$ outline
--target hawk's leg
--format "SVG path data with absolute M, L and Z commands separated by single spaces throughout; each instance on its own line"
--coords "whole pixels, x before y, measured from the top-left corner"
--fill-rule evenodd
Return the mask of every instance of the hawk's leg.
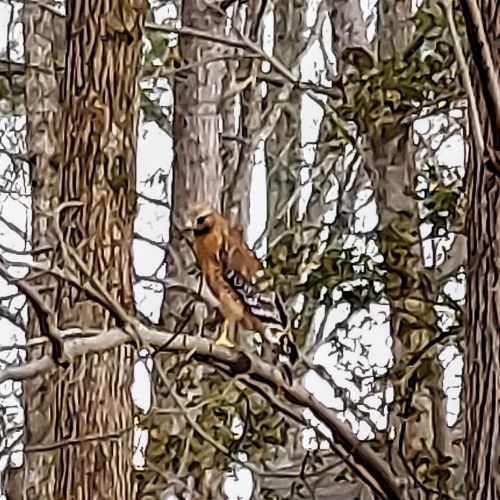
M 234 324 L 230 324 L 226 321 L 224 321 L 221 327 L 220 335 L 216 341 L 216 344 L 224 347 L 233 348 L 234 346 L 233 339 L 234 341 Z

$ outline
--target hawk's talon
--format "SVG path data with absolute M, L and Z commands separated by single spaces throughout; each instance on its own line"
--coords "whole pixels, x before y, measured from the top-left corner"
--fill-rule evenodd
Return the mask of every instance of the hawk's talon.
M 227 335 L 221 335 L 216 341 L 216 345 L 229 348 L 234 348 L 235 346 L 227 337 Z
M 228 336 L 228 326 L 226 322 L 224 322 L 221 328 L 221 332 L 217 340 L 216 341 L 216 345 L 217 345 L 229 348 L 234 348 L 235 346 L 231 341 Z

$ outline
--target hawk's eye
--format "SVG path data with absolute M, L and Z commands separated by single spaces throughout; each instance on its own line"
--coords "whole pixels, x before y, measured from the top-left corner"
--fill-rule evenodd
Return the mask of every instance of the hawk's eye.
M 206 216 L 201 216 L 197 218 L 196 221 L 197 224 L 200 225 L 204 223 L 206 219 Z

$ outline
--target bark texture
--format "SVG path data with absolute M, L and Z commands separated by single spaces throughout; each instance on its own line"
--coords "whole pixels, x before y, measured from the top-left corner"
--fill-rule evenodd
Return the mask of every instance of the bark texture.
M 487 164 L 476 160 L 471 170 L 468 191 L 469 208 L 467 225 L 468 243 L 468 274 L 467 285 L 468 307 L 468 327 L 464 382 L 466 417 L 466 476 L 467 498 L 491 500 L 500 498 L 500 473 L 499 468 L 500 446 L 500 319 L 498 313 L 498 305 L 500 301 L 500 290 L 498 283 L 500 276 L 500 223 L 498 214 L 500 213 L 500 178 L 489 170 Z
M 212 60 L 224 55 L 227 50 L 224 45 L 187 36 L 180 36 L 180 51 L 183 61 L 196 66 L 181 72 L 175 82 L 174 136 L 175 140 L 174 159 L 173 196 L 172 205 L 176 214 L 183 214 L 191 203 L 203 201 L 219 207 L 223 182 L 222 162 L 220 155 L 219 105 L 222 92 L 222 84 L 225 73 L 225 62 Z M 198 29 L 217 37 L 224 37 L 226 14 L 219 7 L 219 2 L 207 0 L 188 0 L 183 3 L 182 12 L 183 26 Z
M 55 237 L 53 219 L 50 215 L 60 203 L 59 169 L 54 159 L 61 156 L 63 136 L 62 132 L 61 75 L 56 69 L 64 66 L 65 27 L 64 19 L 53 14 L 50 10 L 33 3 L 27 3 L 24 8 L 23 16 L 26 68 L 25 102 L 27 117 L 26 133 L 27 151 L 30 162 L 32 197 L 32 221 L 31 234 L 34 262 L 52 260 L 57 242 Z M 49 396 L 52 390 L 53 376 L 48 375 L 24 382 L 23 399 L 25 414 L 25 446 L 42 443 L 50 426 L 46 418 L 50 406 Z M 29 478 L 25 479 L 25 473 L 32 469 L 37 472 L 36 481 L 46 479 L 40 468 L 46 465 L 42 455 L 34 454 L 25 458 L 25 468 L 12 469 L 8 471 L 5 486 L 8 499 L 33 498 Z M 46 305 L 53 308 L 58 283 L 51 276 L 33 276 L 33 285 L 45 291 L 42 296 Z M 36 313 L 33 308 L 29 306 L 27 339 L 40 336 L 40 327 Z M 36 358 L 50 348 L 28 351 L 28 360 Z
M 185 271 L 194 261 L 178 229 L 183 225 L 187 209 L 194 204 L 206 203 L 220 210 L 224 183 L 223 170 L 223 163 L 219 152 L 221 148 L 219 107 L 226 67 L 225 62 L 217 59 L 224 55 L 227 48 L 220 44 L 182 34 L 179 39 L 181 60 L 188 67 L 179 71 L 175 78 L 174 93 L 174 118 L 173 122 L 174 146 L 171 226 L 169 240 L 169 254 L 167 258 L 168 276 L 182 281 L 186 278 Z M 184 26 L 201 30 L 217 37 L 224 37 L 226 16 L 217 3 L 209 0 L 185 0 L 182 6 L 182 21 Z M 173 292 L 169 294 L 167 290 L 162 309 L 162 319 L 173 328 L 177 318 L 170 312 L 182 310 L 175 306 L 186 300 Z
M 416 200 L 411 196 L 418 171 L 415 162 L 415 149 L 411 140 L 412 128 L 401 123 L 399 115 L 395 113 L 393 122 L 376 124 L 371 134 L 374 159 L 374 169 L 378 178 L 374 185 L 379 208 L 380 226 L 382 230 L 382 248 L 388 273 L 387 293 L 391 301 L 391 329 L 394 335 L 394 363 L 402 368 L 417 353 L 421 352 L 439 333 L 434 306 L 437 302 L 439 288 L 434 276 L 430 271 L 425 269 L 421 247 L 419 207 Z M 446 472 L 439 474 L 439 466 L 443 461 L 448 433 L 446 422 L 441 365 L 438 358 L 438 347 L 430 348 L 418 361 L 416 370 L 410 375 L 396 370 L 394 387 L 395 391 L 391 414 L 391 423 L 397 430 L 394 452 L 398 451 L 399 459 L 403 461 L 403 467 L 411 463 L 416 478 L 424 485 L 419 494 L 429 496 L 429 488 L 440 491 L 448 490 Z M 401 59 L 412 40 L 413 24 L 411 20 L 412 10 L 411 1 L 380 0 L 378 7 L 378 56 L 381 61 Z
M 467 302 L 468 326 L 464 381 L 466 417 L 466 438 L 465 442 L 466 464 L 466 498 L 487 500 L 500 499 L 500 472 L 499 468 L 500 446 L 500 320 L 499 316 L 500 290 L 498 283 L 500 276 L 500 126 L 500 77 L 498 71 L 500 64 L 500 18 L 498 14 L 498 2 L 489 0 L 461 0 L 474 63 L 471 68 L 475 97 L 482 128 L 484 150 L 476 142 L 471 150 L 467 193 L 468 197 L 467 229 L 468 243 L 467 284 Z
M 168 330 L 202 334 L 208 309 L 186 289 L 198 290 L 200 285 L 199 277 L 188 272 L 194 270 L 194 257 L 179 228 L 185 223 L 186 213 L 190 206 L 199 203 L 208 204 L 220 210 L 224 186 L 223 163 L 221 156 L 221 99 L 226 67 L 223 57 L 229 49 L 222 44 L 183 34 L 179 37 L 179 50 L 183 67 L 176 73 L 174 87 L 174 113 L 173 126 L 174 146 L 171 223 L 167 259 L 167 285 L 162 306 L 161 321 Z M 219 498 L 220 474 L 214 461 L 213 448 L 206 460 L 194 458 L 195 451 L 191 450 L 187 460 L 185 455 L 190 449 L 190 439 L 181 447 L 184 438 L 189 431 L 189 423 L 180 415 L 154 415 L 149 423 L 151 429 L 146 458 L 161 474 L 145 471 L 142 480 L 140 497 L 146 499 L 157 498 L 157 492 L 181 494 L 187 490 L 192 499 Z M 209 369 L 189 365 L 179 374 L 176 369 L 182 366 L 179 355 L 158 357 L 156 366 L 162 373 L 155 372 L 156 406 L 163 408 L 178 408 L 170 393 L 175 383 L 184 384 L 188 379 L 190 386 L 200 390 Z M 203 31 L 218 38 L 224 38 L 227 15 L 220 7 L 220 2 L 211 0 L 185 0 L 182 5 L 181 17 L 183 26 Z M 165 453 L 165 442 L 170 444 L 169 453 Z M 172 456 L 177 453 L 184 458 L 180 461 Z
M 84 268 L 75 266 L 74 270 L 83 281 L 98 279 L 127 312 L 133 312 L 131 243 L 134 206 L 136 130 L 139 100 L 137 80 L 140 64 L 142 24 L 146 5 L 144 1 L 105 1 L 78 0 L 68 3 L 66 56 L 61 98 L 63 105 L 63 134 L 58 135 L 57 119 L 53 133 L 46 132 L 42 151 L 35 132 L 37 121 L 30 126 L 28 140 L 29 153 L 37 160 L 32 179 L 44 183 L 34 192 L 35 206 L 53 209 L 56 202 L 78 201 L 81 207 L 64 210 L 58 220 L 65 243 L 74 249 L 84 264 Z M 132 348 L 121 347 L 101 356 L 85 356 L 72 363 L 65 371 L 59 369 L 41 382 L 37 390 L 28 389 L 26 403 L 26 462 L 22 486 L 9 498 L 78 499 L 134 499 L 131 458 L 132 403 L 130 393 L 132 370 Z M 79 290 L 61 281 L 46 295 L 60 328 L 77 327 L 107 329 L 114 323 L 107 313 Z M 43 237 L 51 227 L 34 209 L 34 246 L 43 245 Z M 51 261 L 69 267 L 57 248 Z M 51 178 L 58 181 L 58 189 L 50 185 Z

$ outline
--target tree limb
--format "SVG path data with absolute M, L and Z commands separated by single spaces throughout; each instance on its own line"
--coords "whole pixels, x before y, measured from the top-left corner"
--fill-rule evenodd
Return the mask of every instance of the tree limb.
M 365 443 L 361 443 L 346 425 L 340 421 L 333 410 L 324 406 L 302 387 L 296 383 L 289 385 L 283 380 L 277 368 L 248 353 L 238 350 L 221 347 L 206 338 L 174 334 L 146 327 L 133 320 L 137 334 L 145 343 L 155 347 L 160 351 L 173 352 L 193 352 L 196 359 L 220 368 L 230 375 L 245 374 L 243 381 L 248 380 L 248 385 L 260 387 L 259 392 L 268 400 L 278 393 L 294 406 L 292 415 L 295 421 L 307 424 L 299 408 L 307 408 L 324 423 L 331 435 L 326 437 L 337 448 L 340 444 L 353 459 L 347 463 L 352 467 L 363 469 L 363 479 L 380 497 L 393 500 L 405 498 L 398 480 L 394 478 L 386 463 Z M 66 338 L 62 330 L 58 335 L 63 339 L 65 355 L 71 359 L 79 356 L 103 352 L 133 341 L 132 337 L 123 330 L 115 328 L 91 337 L 85 337 L 83 330 L 81 338 Z M 54 361 L 49 355 L 19 366 L 10 366 L 0 371 L 0 383 L 6 380 L 25 380 L 48 371 L 55 366 Z
M 64 270 L 37 263 L 13 262 L 0 256 L 0 275 L 17 286 L 39 311 L 41 317 L 49 320 L 41 327 L 41 332 L 48 336 L 52 343 L 55 337 L 61 344 L 64 359 L 70 361 L 79 356 L 100 353 L 128 343 L 146 347 L 152 352 L 181 352 L 188 353 L 198 360 L 216 367 L 232 377 L 239 375 L 242 381 L 291 418 L 303 425 L 309 425 L 301 410 L 306 408 L 325 425 L 327 432 L 317 429 L 327 440 L 333 450 L 341 456 L 356 475 L 372 489 L 377 497 L 389 500 L 407 499 L 402 486 L 408 478 L 395 479 L 386 462 L 365 443 L 361 442 L 346 425 L 339 420 L 335 411 L 325 406 L 296 381 L 291 385 L 285 381 L 278 367 L 269 364 L 253 354 L 237 349 L 228 349 L 217 345 L 209 339 L 197 336 L 168 332 L 146 326 L 125 311 L 100 282 L 88 274 L 85 264 L 73 249 L 65 244 L 61 237 L 60 241 L 65 266 Z M 11 266 L 23 266 L 52 274 L 80 288 L 110 312 L 121 328 L 111 328 L 90 336 L 91 331 L 79 330 L 80 336 L 74 337 L 78 330 L 64 331 L 57 328 L 50 311 L 43 302 L 37 291 L 22 279 L 14 279 L 7 270 Z M 8 367 L 0 371 L 0 383 L 9 379 L 18 381 L 32 378 L 53 368 L 56 362 L 51 356 L 45 356 L 22 365 Z M 280 400 L 284 398 L 288 404 L 283 405 Z M 87 276 L 81 282 L 78 276 Z
M 500 148 L 498 136 L 494 131 L 500 130 L 500 79 L 498 76 L 498 59 L 495 61 L 491 50 L 497 50 L 494 45 L 495 41 L 489 39 L 484 22 L 484 18 L 476 0 L 460 0 L 464 17 L 472 55 L 478 74 L 481 91 L 486 107 L 485 109 L 491 123 L 492 131 L 492 144 L 485 143 L 484 145 L 489 153 L 488 149 L 493 148 L 498 151 Z M 495 168 L 496 175 L 500 175 L 500 172 Z M 492 28 L 491 31 L 494 37 L 495 29 Z M 492 16 L 494 7 L 492 3 Z M 484 155 L 484 150 L 479 152 Z M 492 24 L 496 21 L 491 20 Z

